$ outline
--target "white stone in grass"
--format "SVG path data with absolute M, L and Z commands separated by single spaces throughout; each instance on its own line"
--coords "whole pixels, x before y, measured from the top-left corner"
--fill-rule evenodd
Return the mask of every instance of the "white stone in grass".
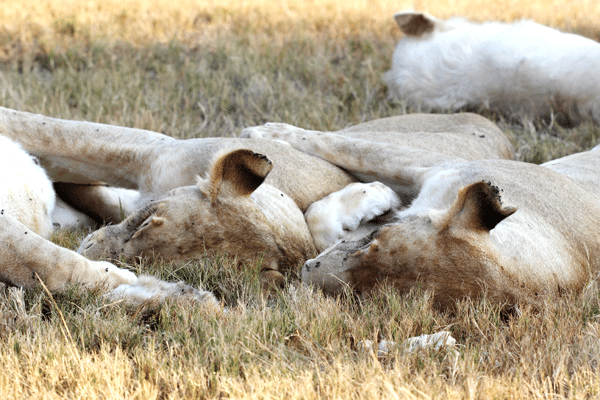
M 409 338 L 401 343 L 400 347 L 410 352 L 416 351 L 422 349 L 426 349 L 430 348 L 436 350 L 440 350 L 455 347 L 456 341 L 448 331 L 442 331 L 437 333 L 428 335 L 423 335 Z M 397 343 L 393 341 L 382 340 L 377 347 L 377 357 L 380 358 L 388 356 L 394 349 L 398 347 Z M 363 340 L 358 343 L 357 347 L 359 354 L 374 354 L 374 346 L 372 340 Z

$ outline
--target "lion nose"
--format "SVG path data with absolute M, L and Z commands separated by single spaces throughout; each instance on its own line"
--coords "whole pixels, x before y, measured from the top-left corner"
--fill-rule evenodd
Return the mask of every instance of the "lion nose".
M 315 259 L 313 259 L 305 262 L 302 268 L 302 272 L 304 273 L 308 273 L 313 269 L 319 268 L 321 263 Z

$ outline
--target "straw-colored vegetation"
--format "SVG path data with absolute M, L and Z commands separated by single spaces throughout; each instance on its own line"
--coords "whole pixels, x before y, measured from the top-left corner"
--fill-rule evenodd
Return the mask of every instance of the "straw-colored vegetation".
M 592 286 L 585 294 L 551 301 L 541 312 L 502 313 L 499 306 L 479 299 L 459 304 L 456 314 L 442 314 L 432 309 L 427 294 L 417 292 L 404 298 L 387 289 L 370 301 L 359 302 L 350 296 L 334 299 L 302 286 L 291 276 L 287 287 L 267 300 L 261 296 L 256 265 L 241 270 L 226 258 L 198 261 L 179 268 L 151 260 L 134 268 L 174 280 L 180 279 L 213 290 L 227 308 L 227 313 L 168 304 L 150 313 L 109 303 L 97 293 L 73 291 L 51 297 L 41 290 L 29 292 L 4 291 L 0 303 L 0 398 L 142 398 L 284 398 L 288 399 L 413 398 L 600 398 L 600 299 Z M 508 21 L 525 18 L 600 39 L 600 7 L 596 1 L 431 1 L 351 0 L 347 1 L 149 0 L 0 0 L 0 105 L 58 117 L 104 122 L 150 129 L 181 137 L 237 135 L 242 127 L 276 120 L 316 129 L 335 129 L 362 121 L 414 111 L 388 99 L 380 75 L 388 68 L 393 48 L 400 35 L 390 15 L 402 9 L 415 8 L 443 18 L 460 14 L 477 20 L 496 19 Z M 589 123 L 569 130 L 542 121 L 524 128 L 490 114 L 508 134 L 524 160 L 538 162 L 588 148 L 597 143 L 600 130 Z M 362 339 L 401 341 L 407 337 L 449 329 L 460 344 L 456 350 L 409 352 L 396 349 L 384 360 L 362 354 L 357 345 Z M 73 248 L 78 235 L 56 234 L 54 241 Z

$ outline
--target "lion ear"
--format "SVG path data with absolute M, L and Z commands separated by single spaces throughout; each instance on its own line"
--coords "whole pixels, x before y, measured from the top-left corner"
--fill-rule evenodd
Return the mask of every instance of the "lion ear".
M 266 177 L 273 167 L 272 162 L 264 155 L 245 149 L 240 149 L 225 154 L 217 158 L 213 164 L 209 176 L 206 191 L 210 199 L 214 202 L 219 194 L 227 187 L 234 195 L 247 196 L 254 192 L 264 181 Z
M 434 31 L 437 24 L 442 22 L 437 19 L 429 15 L 423 13 L 419 13 L 408 11 L 395 14 L 394 18 L 398 26 L 403 33 L 408 36 L 418 37 Z
M 503 207 L 501 201 L 498 188 L 486 182 L 478 182 L 465 187 L 461 189 L 455 202 L 450 210 L 447 223 L 451 228 L 460 228 L 481 231 L 490 231 L 500 222 L 518 210 L 514 207 Z

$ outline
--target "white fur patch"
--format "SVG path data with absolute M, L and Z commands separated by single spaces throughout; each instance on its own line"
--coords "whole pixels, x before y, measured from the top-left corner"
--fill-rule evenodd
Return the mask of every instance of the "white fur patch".
M 379 182 L 370 183 L 354 183 L 339 191 L 333 193 L 319 201 L 312 204 L 305 213 L 306 220 L 317 250 L 322 251 L 336 243 L 350 232 L 357 230 L 361 224 L 369 221 L 389 211 L 399 208 L 401 204 L 400 199 L 392 189 Z
M 290 145 L 286 140 L 277 140 L 279 134 L 287 134 L 309 132 L 301 128 L 285 123 L 277 123 L 269 122 L 264 125 L 244 128 L 239 136 L 240 138 L 261 139 L 268 139 L 273 140 Z
M 0 209 L 5 213 L 13 217 L 42 237 L 48 237 L 53 229 L 51 215 L 55 205 L 55 194 L 51 183 L 42 167 L 37 164 L 34 158 L 29 155 L 17 144 L 5 137 L 0 136 Z
M 95 224 L 94 220 L 85 214 L 75 209 L 57 197 L 55 206 L 51 216 L 53 227 L 61 229 L 72 230 L 91 227 Z

